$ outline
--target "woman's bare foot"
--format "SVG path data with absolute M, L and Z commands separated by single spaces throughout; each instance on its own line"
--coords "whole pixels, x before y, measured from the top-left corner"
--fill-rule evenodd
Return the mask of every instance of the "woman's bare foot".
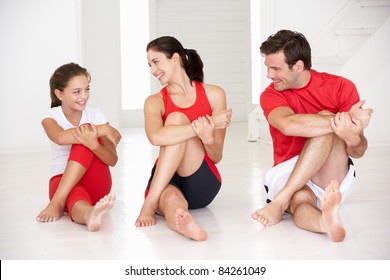
M 98 201 L 92 209 L 92 210 L 87 213 L 85 217 L 86 224 L 89 231 L 95 231 L 99 230 L 101 223 L 102 218 L 113 206 L 116 198 L 115 194 L 111 193 L 110 193 Z
M 342 197 L 339 189 L 340 187 L 339 183 L 333 179 L 325 190 L 324 195 L 322 201 L 322 215 L 326 232 L 329 236 L 332 241 L 336 242 L 340 242 L 344 240 L 346 233 L 339 216 L 339 212 L 341 203 L 341 199 Z
M 47 206 L 36 218 L 37 221 L 44 222 L 50 222 L 57 221 L 63 214 L 64 210 L 60 207 L 56 205 L 52 202 L 50 202 Z
M 194 220 L 191 214 L 187 211 L 183 209 L 180 208 L 176 210 L 176 225 L 177 231 L 185 236 L 195 240 L 198 241 L 203 241 L 207 239 L 207 232 L 202 229 Z
M 156 224 L 156 218 L 155 209 L 147 204 L 144 203 L 142 207 L 139 215 L 135 223 L 136 227 L 141 227 L 152 226 Z
M 252 214 L 251 217 L 259 222 L 265 226 L 271 226 L 276 224 L 281 221 L 284 211 L 282 207 L 275 201 L 271 201 L 265 208 L 259 209 Z

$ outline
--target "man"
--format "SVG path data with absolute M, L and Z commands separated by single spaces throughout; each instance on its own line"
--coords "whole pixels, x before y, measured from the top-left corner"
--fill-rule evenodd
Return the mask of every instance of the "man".
M 251 217 L 266 226 L 271 226 L 279 222 L 285 212 L 291 213 L 296 226 L 312 232 L 327 233 L 332 241 L 339 242 L 344 240 L 346 233 L 339 216 L 340 203 L 351 193 L 355 174 L 354 167 L 351 158 L 358 158 L 363 156 L 367 148 L 367 141 L 363 132 L 368 125 L 373 110 L 360 108 L 366 102 L 360 100 L 356 87 L 352 82 L 342 77 L 316 71 L 311 69 L 311 48 L 305 37 L 300 33 L 287 30 L 281 30 L 262 43 L 260 50 L 265 57 L 265 64 L 267 68 L 267 77 L 273 81 L 260 96 L 260 104 L 268 122 L 273 143 L 274 155 L 274 166 L 266 173 L 264 183 L 267 193 L 267 206 L 253 213 Z

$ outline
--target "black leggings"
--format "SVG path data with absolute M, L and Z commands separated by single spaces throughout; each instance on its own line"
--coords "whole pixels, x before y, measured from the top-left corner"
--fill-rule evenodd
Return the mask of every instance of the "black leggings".
M 175 173 L 169 183 L 170 184 L 176 187 L 181 191 L 188 203 L 189 209 L 194 209 L 201 208 L 205 207 L 211 203 L 219 191 L 221 186 L 221 182 L 219 181 L 217 177 L 210 168 L 206 160 L 203 160 L 202 164 L 196 172 L 189 176 L 183 177 Z M 151 182 L 155 172 L 156 166 L 154 166 L 152 170 L 150 180 L 149 178 L 147 189 L 147 194 L 150 187 Z

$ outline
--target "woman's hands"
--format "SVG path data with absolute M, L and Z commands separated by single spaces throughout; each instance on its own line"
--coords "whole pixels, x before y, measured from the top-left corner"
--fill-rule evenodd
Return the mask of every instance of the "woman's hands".
M 196 134 L 201 139 L 204 144 L 211 144 L 214 140 L 214 129 L 224 129 L 228 127 L 230 123 L 232 114 L 232 109 L 227 109 L 222 111 L 211 117 L 208 115 L 200 117 L 192 122 L 192 127 Z
M 230 124 L 232 115 L 232 109 L 229 108 L 218 113 L 213 116 L 212 117 L 214 124 L 215 129 L 223 129 L 227 128 Z

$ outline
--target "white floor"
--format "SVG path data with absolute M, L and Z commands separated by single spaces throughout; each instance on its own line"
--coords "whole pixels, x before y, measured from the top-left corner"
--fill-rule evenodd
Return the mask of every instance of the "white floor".
M 308 232 L 296 228 L 289 216 L 285 216 L 282 222 L 270 228 L 264 228 L 249 217 L 251 213 L 265 204 L 265 193 L 262 183 L 264 173 L 272 164 L 272 147 L 268 144 L 247 141 L 247 123 L 233 123 L 228 132 L 223 159 L 219 166 L 223 181 L 222 189 L 211 205 L 204 209 L 193 211 L 193 215 L 208 232 L 210 238 L 204 242 L 192 241 L 168 229 L 164 221 L 160 219 L 155 227 L 137 229 L 134 224 L 143 200 L 143 193 L 157 150 L 148 143 L 142 128 L 122 129 L 123 139 L 118 148 L 120 162 L 112 169 L 113 179 L 113 190 L 118 196 L 113 209 L 104 218 L 104 224 L 99 232 L 89 233 L 85 227 L 71 222 L 67 215 L 56 222 L 43 224 L 35 221 L 36 216 L 48 202 L 47 188 L 50 168 L 50 152 L 37 153 L 0 154 L 0 260 L 42 260 L 57 259 L 66 260 L 81 259 L 104 260 L 307 260 L 390 260 L 390 227 L 389 218 L 390 208 L 389 171 L 390 147 L 369 148 L 364 158 L 356 161 L 357 171 L 357 182 L 353 195 L 344 203 L 341 214 L 348 234 L 343 243 L 332 243 L 325 235 Z

